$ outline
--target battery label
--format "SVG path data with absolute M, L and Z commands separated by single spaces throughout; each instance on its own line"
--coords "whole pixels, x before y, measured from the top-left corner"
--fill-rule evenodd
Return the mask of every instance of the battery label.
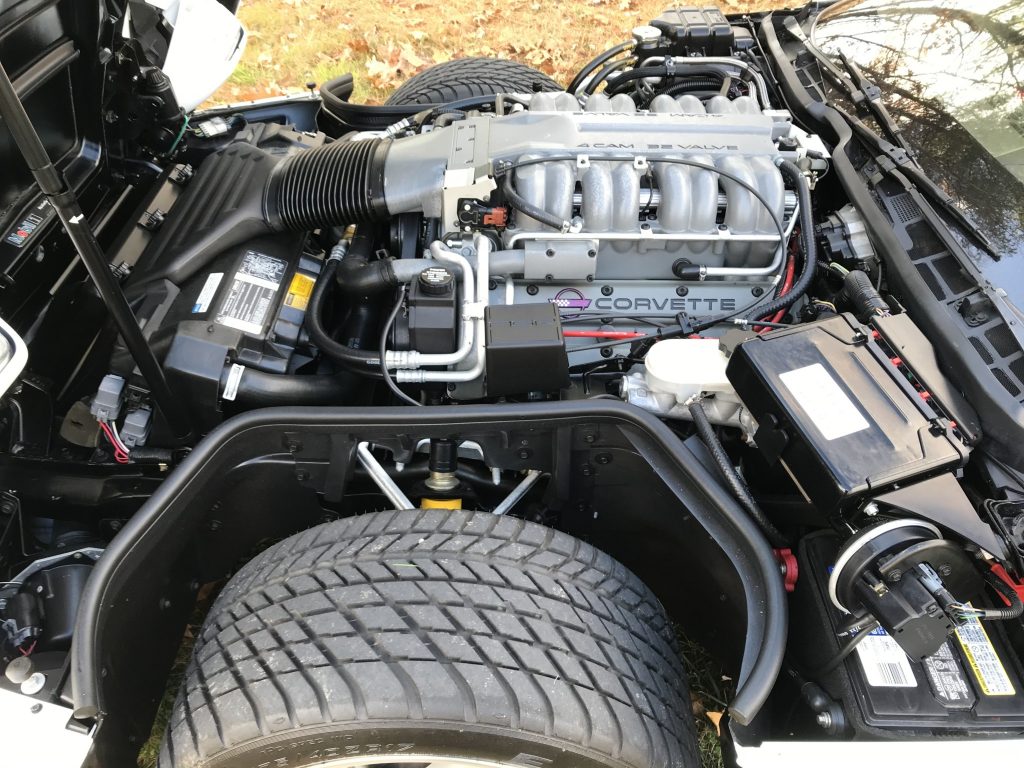
M 230 289 L 220 308 L 216 322 L 247 333 L 260 334 L 271 311 L 274 296 L 278 292 L 287 267 L 287 262 L 253 251 L 247 251 L 235 276 Z
M 300 311 L 306 311 L 309 301 L 315 282 L 313 278 L 297 272 L 292 279 L 285 300 L 285 305 Z
M 966 678 L 964 671 L 949 642 L 945 642 L 935 654 L 925 659 L 923 663 L 934 696 L 945 706 L 950 709 L 969 709 L 973 707 L 976 698 Z
M 990 696 L 1014 696 L 1015 689 L 981 622 L 977 618 L 972 618 L 955 630 L 958 639 L 966 658 L 983 694 Z
M 858 643 L 856 650 L 868 685 L 875 687 L 898 688 L 917 688 L 917 682 L 908 658 L 897 642 L 886 633 L 884 629 L 877 627 Z

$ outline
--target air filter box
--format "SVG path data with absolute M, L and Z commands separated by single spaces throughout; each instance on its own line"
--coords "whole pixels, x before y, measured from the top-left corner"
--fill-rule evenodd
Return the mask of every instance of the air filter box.
M 755 437 L 757 446 L 770 463 L 781 462 L 805 495 L 823 511 L 833 511 L 847 501 L 962 464 L 968 451 L 953 435 L 946 424 L 871 338 L 871 331 L 846 314 L 749 339 L 736 348 L 727 366 L 728 379 L 759 424 Z

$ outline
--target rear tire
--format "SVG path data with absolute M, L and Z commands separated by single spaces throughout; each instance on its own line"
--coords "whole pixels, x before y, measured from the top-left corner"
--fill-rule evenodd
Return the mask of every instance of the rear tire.
M 413 76 L 396 90 L 386 101 L 386 105 L 427 104 L 442 104 L 470 97 L 494 95 L 500 93 L 530 93 L 536 90 L 547 91 L 562 91 L 563 87 L 546 75 L 528 66 L 515 61 L 489 58 L 471 57 L 444 62 L 431 67 Z
M 646 768 L 699 766 L 688 690 L 671 626 L 659 602 L 641 581 L 611 557 L 565 534 L 517 519 L 462 511 L 411 511 L 371 513 L 318 526 L 276 544 L 245 565 L 221 592 L 203 627 L 170 720 L 160 756 L 160 768 L 295 767 L 319 764 L 370 765 L 424 758 L 418 762 L 473 760 L 500 766 Z

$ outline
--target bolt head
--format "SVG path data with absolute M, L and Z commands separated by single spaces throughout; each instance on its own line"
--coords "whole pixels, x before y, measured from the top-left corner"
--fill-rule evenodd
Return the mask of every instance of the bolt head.
M 829 712 L 819 712 L 816 717 L 816 722 L 819 726 L 823 728 L 827 728 L 831 727 L 832 723 L 832 718 Z

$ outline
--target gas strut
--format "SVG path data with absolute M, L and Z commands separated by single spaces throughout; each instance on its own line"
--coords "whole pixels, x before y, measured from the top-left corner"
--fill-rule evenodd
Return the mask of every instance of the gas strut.
M 9 127 L 13 138 L 42 192 L 55 210 L 113 319 L 141 374 L 147 383 L 155 402 L 178 441 L 187 442 L 193 435 L 188 415 L 180 401 L 175 399 L 160 365 L 142 332 L 127 300 L 109 267 L 109 262 L 90 227 L 73 192 L 63 177 L 54 167 L 18 96 L 5 68 L 0 63 L 0 115 Z

